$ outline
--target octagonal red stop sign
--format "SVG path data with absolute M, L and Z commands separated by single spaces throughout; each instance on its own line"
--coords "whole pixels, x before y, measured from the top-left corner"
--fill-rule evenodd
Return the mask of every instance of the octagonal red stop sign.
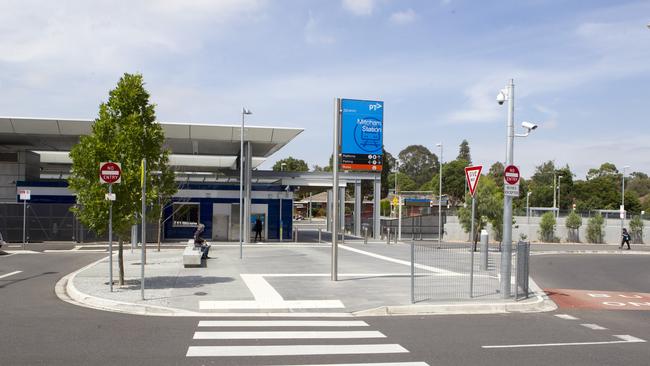
M 520 173 L 518 167 L 517 167 L 513 165 L 510 165 L 505 168 L 504 175 L 504 179 L 507 184 L 514 185 L 518 183 L 520 178 Z
M 109 162 L 100 163 L 100 181 L 103 183 L 113 184 L 114 183 L 119 183 L 121 180 L 121 167 L 119 163 Z

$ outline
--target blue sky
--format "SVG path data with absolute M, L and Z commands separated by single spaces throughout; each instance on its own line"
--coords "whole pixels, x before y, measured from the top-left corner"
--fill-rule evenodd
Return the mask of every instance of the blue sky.
M 0 6 L 0 115 L 41 117 L 94 118 L 100 105 L 123 72 L 142 72 L 161 121 L 239 124 L 242 105 L 254 111 L 247 124 L 304 127 L 306 131 L 262 166 L 269 169 L 274 161 L 290 155 L 323 166 L 331 154 L 332 114 L 334 97 L 384 100 L 385 104 L 385 147 L 394 155 L 409 144 L 422 144 L 437 153 L 436 143 L 444 142 L 444 160 L 456 157 L 461 139 L 468 139 L 474 163 L 488 165 L 505 158 L 505 130 L 506 108 L 495 103 L 495 95 L 513 77 L 516 85 L 516 127 L 523 121 L 536 121 L 541 127 L 528 138 L 515 140 L 515 162 L 528 177 L 536 166 L 547 160 L 572 167 L 578 179 L 583 179 L 587 170 L 604 162 L 631 166 L 630 171 L 650 172 L 650 28 L 650 1 L 444 1 L 350 0 L 339 1 L 263 0 L 134 1 L 3 1 Z

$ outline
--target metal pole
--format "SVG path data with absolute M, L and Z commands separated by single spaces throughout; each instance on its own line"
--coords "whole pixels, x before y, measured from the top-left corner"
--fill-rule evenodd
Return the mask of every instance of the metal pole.
M 556 196 L 557 192 L 556 173 L 554 171 L 553 180 L 553 208 L 555 209 L 557 206 L 557 200 Z
M 400 241 L 402 238 L 402 199 L 401 195 L 399 196 L 398 197 L 398 230 L 396 238 L 397 237 Z M 413 225 L 411 225 L 411 230 L 413 230 Z
M 26 199 L 24 199 L 23 202 L 23 231 L 22 250 L 25 250 L 26 238 Z
M 557 182 L 558 184 L 558 188 L 557 197 L 558 205 L 556 213 L 556 219 L 559 219 L 559 213 L 561 206 L 561 202 L 560 198 L 561 192 L 561 178 L 564 177 L 560 175 L 558 178 Z
M 309 204 L 309 222 L 312 223 L 312 194 L 310 191 Z
M 110 292 L 113 292 L 113 258 L 112 225 L 112 200 L 110 199 L 110 195 L 112 195 L 112 184 L 109 184 L 109 281 Z
M 243 183 L 244 161 L 244 148 L 243 144 L 244 136 L 244 122 L 246 111 L 245 107 L 242 110 L 242 116 L 240 134 L 240 160 L 239 164 L 240 172 L 240 186 L 239 209 L 239 233 L 240 255 L 240 259 L 244 258 L 243 257 L 243 207 Z
M 512 196 L 504 196 L 503 233 L 502 250 L 501 254 L 500 287 L 502 298 L 509 298 L 511 291 L 511 267 L 512 245 Z M 514 82 L 512 78 L 508 85 L 508 107 L 507 130 L 507 135 L 506 166 L 513 165 L 514 125 Z
M 443 151 L 443 147 L 442 143 L 439 144 L 440 148 L 440 158 L 439 165 L 440 163 L 439 172 L 439 188 L 438 211 L 438 235 L 439 243 L 441 243 L 442 235 L 442 229 L 441 209 L 442 187 L 442 167 Z
M 473 248 L 475 237 L 474 231 L 475 229 L 475 199 L 473 195 L 472 197 L 472 201 L 471 220 L 471 237 L 470 242 L 472 246 L 472 251 L 474 250 L 474 246 Z
M 280 225 L 279 230 L 280 238 L 279 236 L 279 241 L 282 242 L 283 240 L 283 226 L 282 207 L 282 203 L 283 199 L 282 198 L 283 192 L 280 192 L 279 195 L 280 195 L 279 200 L 280 204 L 279 211 L 280 218 L 279 223 Z
M 531 192 L 529 192 L 531 191 L 527 192 L 526 205 L 527 223 L 528 224 L 530 224 L 530 214 L 529 199 Z
M 411 302 L 415 304 L 414 284 L 415 277 L 414 268 L 415 268 L 414 264 L 414 240 L 412 240 L 411 243 Z
M 339 129 L 341 118 L 341 99 L 337 98 L 335 101 L 335 109 L 333 139 L 333 164 L 332 168 L 333 174 L 333 183 L 332 196 L 333 200 L 332 205 L 332 229 L 331 278 L 332 281 L 337 281 L 338 274 L 337 241 L 338 232 L 337 230 L 339 222 L 338 215 L 338 197 L 339 191 L 338 178 L 338 165 L 339 143 Z
M 470 247 L 471 253 L 470 258 L 470 262 L 469 291 L 469 297 L 473 299 L 473 286 L 474 266 L 474 243 L 471 243 Z
M 625 171 L 627 167 L 623 167 L 622 182 L 621 209 L 620 215 L 621 219 L 621 234 L 624 227 L 625 213 L 624 203 L 625 179 Z
M 146 178 L 145 180 L 147 167 L 146 164 L 146 158 L 143 158 L 142 173 L 142 205 L 141 209 L 142 223 L 141 239 L 142 237 L 141 256 L 141 299 L 144 300 L 145 278 L 145 270 L 144 266 L 145 262 L 146 235 Z

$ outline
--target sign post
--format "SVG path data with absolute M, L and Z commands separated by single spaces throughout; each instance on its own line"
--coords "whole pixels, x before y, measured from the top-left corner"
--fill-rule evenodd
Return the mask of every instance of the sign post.
M 471 223 L 471 238 L 470 249 L 471 253 L 470 266 L 470 272 L 469 295 L 471 299 L 473 296 L 473 284 L 474 262 L 474 253 L 476 244 L 474 231 L 475 213 L 475 194 L 479 179 L 480 179 L 482 168 L 482 166 L 474 166 L 470 167 L 466 167 L 465 170 L 467 185 L 469 187 L 472 198 Z
M 23 231 L 22 250 L 25 250 L 26 240 L 26 202 L 31 199 L 31 190 L 20 190 L 19 192 L 20 198 L 23 202 Z
M 520 173 L 518 167 L 510 165 L 505 168 L 504 173 L 504 195 L 506 196 L 519 197 L 519 191 Z
M 112 239 L 112 205 L 116 198 L 115 194 L 112 193 L 112 184 L 121 182 L 121 167 L 120 163 L 106 162 L 102 162 L 100 165 L 100 182 L 103 184 L 108 184 L 109 188 L 109 193 L 105 195 L 105 199 L 109 201 L 109 287 L 111 292 L 113 292 L 113 262 Z

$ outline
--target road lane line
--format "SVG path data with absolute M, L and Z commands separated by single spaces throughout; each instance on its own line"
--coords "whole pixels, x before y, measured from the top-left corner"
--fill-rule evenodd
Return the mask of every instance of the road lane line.
M 616 341 L 586 342 L 553 343 L 535 344 L 502 345 L 481 346 L 486 349 L 515 348 L 547 347 L 570 346 L 598 345 L 618 344 L 631 343 L 645 343 L 646 341 L 642 339 L 628 335 L 613 335 L 622 340 Z
M 313 339 L 364 338 L 385 338 L 386 336 L 380 332 L 376 331 L 275 331 L 247 332 L 195 332 L 193 339 L 209 339 L 213 340 L 240 339 Z
M 406 353 L 410 352 L 398 344 L 351 344 L 339 345 L 292 345 L 270 346 L 189 346 L 186 357 L 236 357 L 243 356 L 247 357 L 256 356 L 284 356 L 307 355 L 328 355 L 351 354 L 373 354 L 396 353 Z
M 388 363 L 370 363 L 338 364 L 316 364 L 294 365 L 274 365 L 277 366 L 430 366 L 425 362 L 390 362 Z
M 330 321 L 308 320 L 264 320 L 260 321 L 256 320 L 244 320 L 240 321 L 220 320 L 205 320 L 199 322 L 198 327 L 368 327 L 367 323 L 363 321 Z
M 608 329 L 599 325 L 595 324 L 585 323 L 587 324 L 580 324 L 583 326 L 590 329 L 595 330 L 604 330 Z
M 16 271 L 2 275 L 0 275 L 0 279 L 4 278 L 20 273 L 22 273 L 22 271 Z
M 556 314 L 555 316 L 562 319 L 569 320 L 577 320 L 580 319 L 573 316 L 566 314 Z

